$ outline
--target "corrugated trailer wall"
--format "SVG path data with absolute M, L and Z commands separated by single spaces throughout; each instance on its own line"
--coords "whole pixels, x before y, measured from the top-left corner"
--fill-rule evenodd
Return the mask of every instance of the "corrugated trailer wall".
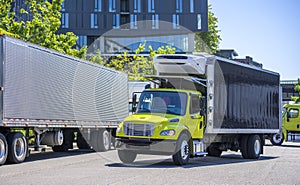
M 128 99 L 127 74 L 103 67 L 75 58 L 60 54 L 60 53 L 4 36 L 4 93 L 3 97 L 4 113 L 4 119 L 11 118 L 57 120 L 102 121 L 122 121 L 128 114 Z
M 279 116 L 280 112 L 279 93 L 279 74 L 260 69 L 256 69 L 218 60 L 215 62 L 214 76 L 215 85 L 214 88 L 214 128 L 229 129 L 279 129 Z

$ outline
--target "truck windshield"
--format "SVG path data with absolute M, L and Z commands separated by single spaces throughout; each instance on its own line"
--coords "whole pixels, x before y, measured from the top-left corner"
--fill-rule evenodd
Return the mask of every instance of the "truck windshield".
M 177 92 L 159 91 L 144 91 L 141 95 L 139 103 L 137 110 L 137 113 L 149 112 L 154 113 L 162 113 L 178 115 L 184 115 L 186 111 L 187 95 L 186 93 Z

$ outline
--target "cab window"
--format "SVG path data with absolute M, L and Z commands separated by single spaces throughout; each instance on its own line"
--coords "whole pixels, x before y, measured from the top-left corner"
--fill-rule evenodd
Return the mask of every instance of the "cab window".
M 199 95 L 191 95 L 190 110 L 190 114 L 195 114 L 200 113 L 200 104 Z
M 299 114 L 299 110 L 297 109 L 290 109 L 288 113 L 288 117 L 291 118 L 298 118 Z

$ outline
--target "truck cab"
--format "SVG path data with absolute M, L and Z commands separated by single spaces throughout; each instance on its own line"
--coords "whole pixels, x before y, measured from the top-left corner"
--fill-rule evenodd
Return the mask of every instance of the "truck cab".
M 283 106 L 282 119 L 282 131 L 278 134 L 274 134 L 271 139 L 272 144 L 275 145 L 280 145 L 285 141 L 300 141 L 300 117 L 299 113 L 300 109 L 300 104 L 287 104 Z
M 201 93 L 197 91 L 158 88 L 146 90 L 141 94 L 139 102 L 136 108 L 136 113 L 126 118 L 122 124 L 120 124 L 117 130 L 117 136 L 120 142 L 118 148 L 120 159 L 124 162 L 131 162 L 130 158 L 134 160 L 137 153 L 150 154 L 160 154 L 173 155 L 173 159 L 179 164 L 184 163 L 188 156 L 192 155 L 205 154 L 200 150 L 192 153 L 193 148 L 190 148 L 192 140 L 196 140 L 200 142 L 203 137 L 205 124 L 204 123 L 204 115 L 201 110 L 201 105 L 203 107 L 203 103 Z

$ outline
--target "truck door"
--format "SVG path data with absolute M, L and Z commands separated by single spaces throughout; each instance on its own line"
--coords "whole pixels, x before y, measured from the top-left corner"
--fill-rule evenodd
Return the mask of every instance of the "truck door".
M 289 108 L 285 118 L 286 119 L 286 123 L 285 126 L 286 130 L 291 131 L 300 131 L 300 124 L 299 109 L 297 108 Z
M 201 116 L 200 113 L 200 95 L 198 94 L 191 94 L 190 99 L 190 110 L 189 108 L 190 115 L 189 128 L 191 132 L 193 138 L 203 138 L 204 119 L 204 116 Z

